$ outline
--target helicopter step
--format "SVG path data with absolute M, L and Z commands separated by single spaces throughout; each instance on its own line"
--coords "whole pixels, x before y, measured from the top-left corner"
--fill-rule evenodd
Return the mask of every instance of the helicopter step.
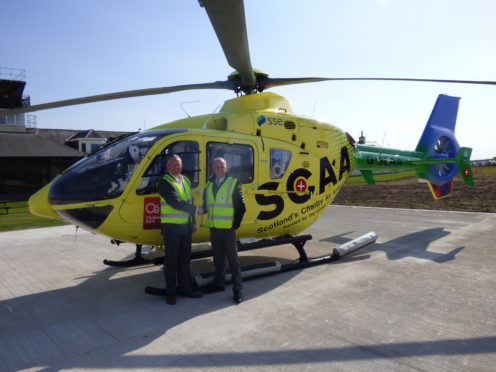
M 302 261 L 301 259 L 296 262 L 286 264 L 282 264 L 278 261 L 273 261 L 259 264 L 244 266 L 240 269 L 243 280 L 283 272 L 311 267 L 327 263 L 331 263 L 376 241 L 377 237 L 376 232 L 370 232 L 360 237 L 334 248 L 331 255 L 326 255 L 313 258 L 308 258 L 305 254 L 306 260 Z M 202 287 L 206 289 L 203 293 L 209 293 L 208 288 L 213 285 L 214 273 L 199 274 L 194 277 L 194 282 L 197 287 Z M 148 286 L 145 289 L 145 293 L 160 296 L 165 296 L 166 292 L 165 288 L 159 288 Z M 226 282 L 230 282 L 231 278 L 231 274 L 228 270 L 226 273 Z

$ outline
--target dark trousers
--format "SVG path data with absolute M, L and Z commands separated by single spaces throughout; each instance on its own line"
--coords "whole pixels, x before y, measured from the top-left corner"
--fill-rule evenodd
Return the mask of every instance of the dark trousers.
M 166 285 L 166 290 L 167 294 L 175 295 L 178 291 L 187 293 L 192 291 L 192 282 L 190 270 L 190 262 L 192 238 L 191 237 L 191 229 L 189 225 L 166 224 L 162 224 L 162 231 L 164 242 L 164 274 Z
M 226 256 L 231 273 L 231 280 L 233 287 L 233 291 L 240 291 L 242 288 L 241 268 L 240 267 L 237 251 L 236 238 L 236 229 L 212 229 L 210 231 L 210 235 L 213 252 L 213 258 L 215 269 L 214 283 L 217 287 L 225 287 L 225 264 Z

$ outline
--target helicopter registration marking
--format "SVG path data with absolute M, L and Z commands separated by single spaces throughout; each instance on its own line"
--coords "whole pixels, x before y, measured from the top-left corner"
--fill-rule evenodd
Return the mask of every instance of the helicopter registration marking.
M 367 164 L 372 165 L 376 163 L 379 165 L 403 166 L 403 161 L 396 156 L 379 155 L 379 156 L 372 155 L 368 155 L 366 159 L 367 163 Z

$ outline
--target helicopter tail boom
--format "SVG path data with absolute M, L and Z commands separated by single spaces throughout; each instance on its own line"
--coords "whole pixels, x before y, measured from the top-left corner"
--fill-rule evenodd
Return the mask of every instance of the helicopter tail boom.
M 459 172 L 463 181 L 468 185 L 473 185 L 472 171 L 470 165 L 470 157 L 472 149 L 459 146 L 454 133 L 458 108 L 459 98 L 445 95 L 439 95 L 422 135 L 414 152 L 370 146 L 356 145 L 357 167 L 361 172 L 367 183 L 374 184 L 373 171 L 382 170 L 399 171 L 414 170 L 419 178 L 426 179 L 433 196 L 437 199 L 448 195 L 452 190 L 453 178 Z

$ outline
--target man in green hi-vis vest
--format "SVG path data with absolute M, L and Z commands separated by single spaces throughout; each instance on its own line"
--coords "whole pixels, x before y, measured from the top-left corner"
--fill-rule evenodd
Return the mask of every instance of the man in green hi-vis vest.
M 181 158 L 177 155 L 172 155 L 167 162 L 167 173 L 158 181 L 158 191 L 160 195 L 161 207 L 161 227 L 164 243 L 164 273 L 166 285 L 166 302 L 171 305 L 176 304 L 176 294 L 179 293 L 190 297 L 197 298 L 202 296 L 201 292 L 194 290 L 190 270 L 190 261 L 192 242 L 192 233 L 196 231 L 195 220 L 195 212 L 201 212 L 201 208 L 194 206 L 191 194 L 191 185 L 189 179 L 181 174 L 182 168 Z
M 215 269 L 214 284 L 212 291 L 223 291 L 225 288 L 225 260 L 227 256 L 231 273 L 231 279 L 234 296 L 234 302 L 238 304 L 243 301 L 242 292 L 242 285 L 241 270 L 237 253 L 236 236 L 236 231 L 240 225 L 246 210 L 239 182 L 236 178 L 231 177 L 227 175 L 227 163 L 224 158 L 214 158 L 212 165 L 212 169 L 214 174 L 207 183 L 203 198 L 203 206 L 202 211 L 208 213 L 207 225 L 210 229 L 210 235 L 213 252 L 213 257 Z

